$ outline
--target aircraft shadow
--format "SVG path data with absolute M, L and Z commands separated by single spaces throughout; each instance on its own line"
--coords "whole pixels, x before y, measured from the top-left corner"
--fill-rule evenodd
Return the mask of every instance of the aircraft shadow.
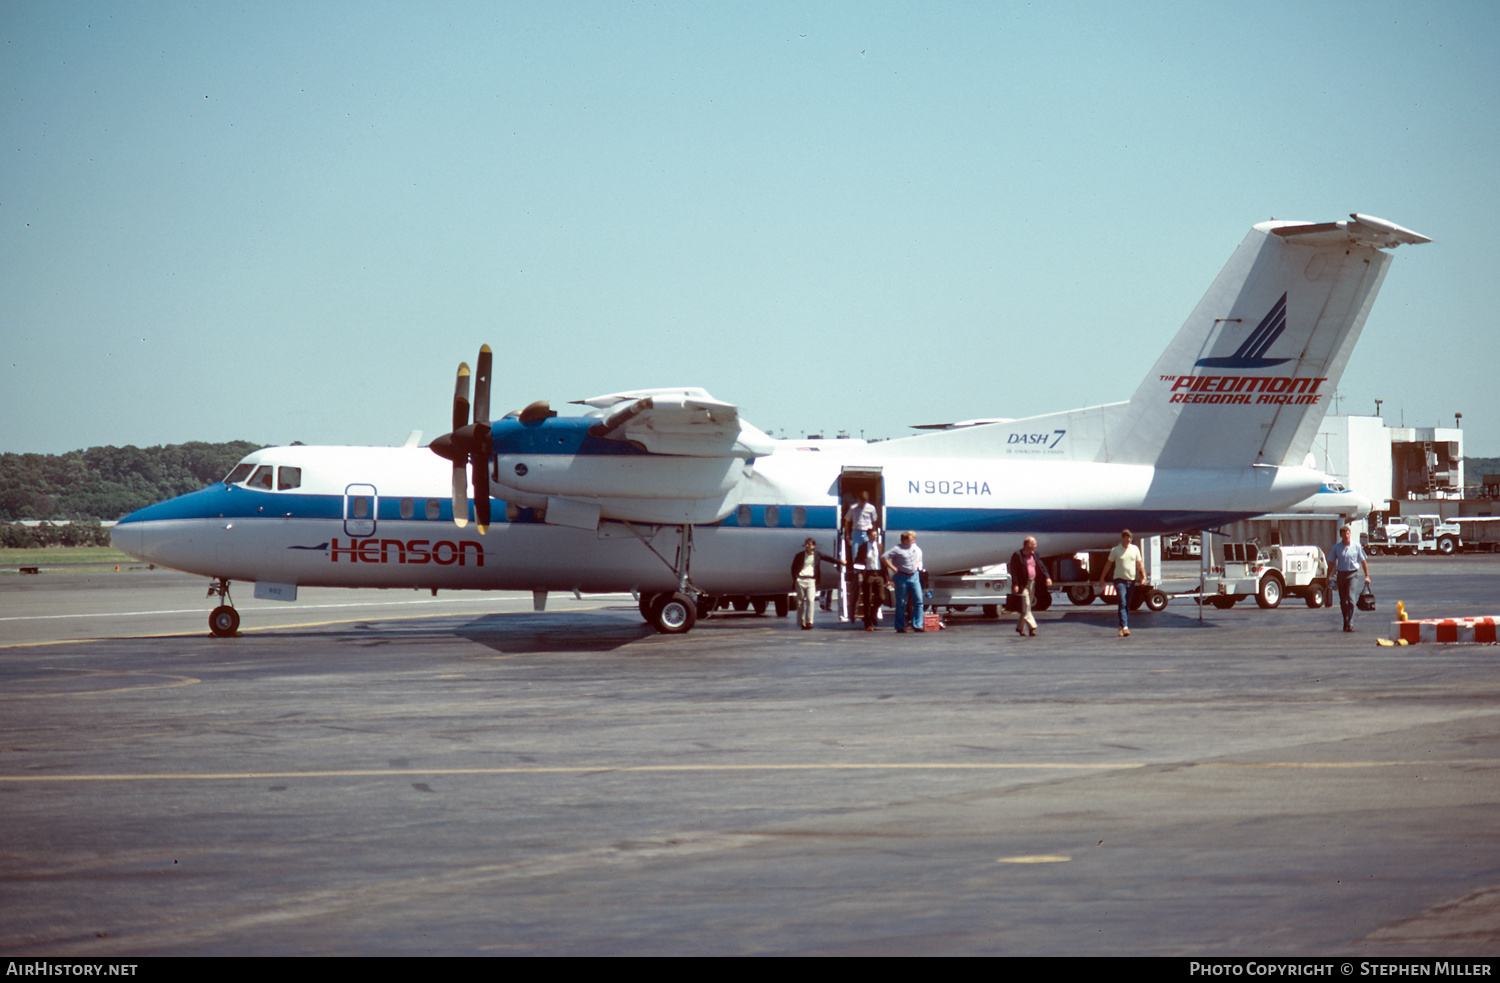
M 630 619 L 602 617 L 598 611 L 580 612 L 576 614 L 546 612 L 500 613 L 483 616 L 456 629 L 453 634 L 505 654 L 524 654 L 558 652 L 608 652 L 657 634 L 653 627 L 642 622 L 632 609 Z
M 1132 627 L 1142 627 L 1182 629 L 1212 628 L 1218 626 L 1210 619 L 1199 620 L 1196 606 L 1189 612 L 1168 611 L 1153 613 L 1143 611 L 1131 611 L 1130 618 Z M 1054 614 L 1053 620 L 1071 624 L 1099 624 L 1113 628 L 1117 626 L 1117 610 L 1113 607 L 1082 609 L 1063 612 L 1059 618 Z M 1054 605 L 1053 612 L 1058 611 Z

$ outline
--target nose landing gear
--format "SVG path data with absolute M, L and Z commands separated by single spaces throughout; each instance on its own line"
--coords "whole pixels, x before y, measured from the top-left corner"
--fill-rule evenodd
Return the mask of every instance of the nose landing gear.
M 217 637 L 233 637 L 237 632 L 241 618 L 232 604 L 228 580 L 224 578 L 217 578 L 208 586 L 207 597 L 218 597 L 223 603 L 213 609 L 209 617 L 209 627 L 212 634 Z

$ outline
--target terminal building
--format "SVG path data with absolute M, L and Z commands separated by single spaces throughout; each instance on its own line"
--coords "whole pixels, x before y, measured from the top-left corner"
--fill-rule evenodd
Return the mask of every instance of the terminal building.
M 1314 466 L 1374 502 L 1376 514 L 1373 523 L 1396 521 L 1402 517 L 1437 516 L 1446 524 L 1461 520 L 1500 516 L 1496 498 L 1500 495 L 1500 476 L 1479 476 L 1477 497 L 1465 498 L 1463 431 L 1458 427 L 1390 427 L 1378 416 L 1327 416 L 1320 427 L 1311 451 Z M 1464 543 L 1475 548 L 1493 549 L 1500 545 L 1500 522 L 1460 523 Z
M 1390 515 L 1425 513 L 1459 515 L 1457 504 L 1444 508 L 1434 507 L 1435 502 L 1461 502 L 1464 488 L 1462 429 L 1437 427 L 1388 427 L 1379 416 L 1326 416 L 1311 448 L 1315 467 L 1375 502 L 1377 510 Z M 1413 502 L 1422 502 L 1421 510 L 1404 507 Z

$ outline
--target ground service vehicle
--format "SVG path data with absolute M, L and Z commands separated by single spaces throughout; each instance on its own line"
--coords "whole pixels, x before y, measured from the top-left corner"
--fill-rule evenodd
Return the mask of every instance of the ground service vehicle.
M 1202 596 L 1215 607 L 1226 610 L 1247 597 L 1254 596 L 1262 609 L 1277 608 L 1285 595 L 1302 597 L 1311 609 L 1329 604 L 1329 581 L 1326 554 L 1317 546 L 1273 546 L 1263 549 L 1256 543 L 1227 543 L 1221 543 L 1217 558 L 1222 562 L 1215 575 L 1204 577 Z
M 1399 516 L 1384 525 L 1376 526 L 1370 533 L 1368 550 L 1372 555 L 1391 554 L 1415 555 L 1421 552 L 1434 552 L 1447 556 L 1459 551 L 1463 544 L 1460 526 L 1437 515 Z

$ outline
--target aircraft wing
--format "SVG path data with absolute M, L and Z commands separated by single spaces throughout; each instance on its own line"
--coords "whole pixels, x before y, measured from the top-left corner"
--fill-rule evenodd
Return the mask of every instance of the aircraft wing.
M 776 444 L 770 437 L 739 418 L 737 406 L 716 400 L 700 388 L 640 390 L 610 394 L 573 402 L 604 411 L 599 422 L 589 429 L 593 437 L 629 441 L 654 454 L 709 458 L 754 458 L 773 453 Z

